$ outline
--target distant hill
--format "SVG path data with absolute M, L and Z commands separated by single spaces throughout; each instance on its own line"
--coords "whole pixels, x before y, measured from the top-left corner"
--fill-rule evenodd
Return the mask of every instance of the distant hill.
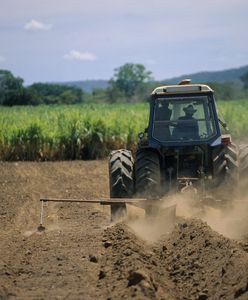
M 246 72 L 248 71 L 248 65 L 238 68 L 236 68 L 219 71 L 207 71 L 190 74 L 187 74 L 176 77 L 169 79 L 164 80 L 161 82 L 168 84 L 173 84 L 177 83 L 181 80 L 186 78 L 190 78 L 193 82 L 203 83 L 212 82 L 226 82 L 224 81 L 240 82 L 240 76 Z
M 248 71 L 248 65 L 239 68 L 235 68 L 219 71 L 207 71 L 190 74 L 187 74 L 172 78 L 163 80 L 162 79 L 161 84 L 173 84 L 177 83 L 181 80 L 186 78 L 190 78 L 194 82 L 202 83 L 213 82 L 219 82 L 230 81 L 235 82 L 241 84 L 240 77 L 242 74 Z M 80 88 L 87 92 L 92 92 L 93 89 L 106 89 L 108 85 L 108 80 L 84 80 L 82 81 L 61 82 L 58 84 L 64 84 L 70 86 L 75 86 Z

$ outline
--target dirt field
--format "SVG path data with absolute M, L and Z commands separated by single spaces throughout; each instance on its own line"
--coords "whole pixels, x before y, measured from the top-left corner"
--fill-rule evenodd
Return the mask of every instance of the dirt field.
M 45 208 L 45 223 L 47 230 L 41 234 L 36 231 L 39 222 L 40 196 L 47 196 L 69 198 L 99 198 L 108 196 L 107 161 L 73 161 L 75 162 L 37 163 L 0 163 L 0 223 L 0 299 L 150 299 L 241 299 L 248 299 L 248 245 L 245 240 L 241 241 L 227 238 L 213 230 L 204 222 L 198 219 L 187 218 L 179 218 L 172 232 L 166 234 L 166 229 L 152 241 L 146 237 L 156 237 L 155 232 L 149 231 L 154 224 L 137 224 L 137 216 L 142 217 L 142 213 L 129 208 L 132 219 L 125 223 L 109 224 L 109 209 L 100 205 L 78 204 L 60 204 L 54 203 Z

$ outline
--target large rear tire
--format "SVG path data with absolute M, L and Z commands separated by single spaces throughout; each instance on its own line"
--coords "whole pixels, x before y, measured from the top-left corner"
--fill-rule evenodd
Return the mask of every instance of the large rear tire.
M 111 198 L 131 198 L 133 195 L 134 184 L 133 181 L 133 167 L 134 163 L 131 151 L 126 150 L 122 149 L 120 150 L 116 150 L 111 152 L 109 159 L 109 173 L 110 195 Z M 126 216 L 126 204 L 111 204 L 111 221 L 115 221 Z
M 136 152 L 135 171 L 136 189 L 136 193 L 139 197 L 154 198 L 158 197 L 160 192 L 160 183 L 161 179 L 160 170 L 160 163 L 158 154 L 154 151 L 146 149 L 141 149 Z
M 242 144 L 244 145 L 240 145 L 239 150 L 239 157 L 240 161 L 239 174 L 240 188 L 240 192 L 246 191 L 248 186 L 248 145 L 246 144 Z
M 213 164 L 215 183 L 214 190 L 215 188 L 215 196 L 217 199 L 230 201 L 234 200 L 237 195 L 238 190 L 239 178 L 239 154 L 237 146 L 232 143 L 228 145 L 220 147 L 214 153 Z
M 139 149 L 136 154 L 135 169 L 135 173 L 136 193 L 137 197 L 142 197 L 150 199 L 159 197 L 161 192 L 161 185 L 160 162 L 158 153 L 152 150 L 146 149 Z M 156 211 L 156 207 L 152 205 L 148 205 L 145 209 L 147 215 L 153 215 Z
M 239 152 L 238 147 L 234 144 L 232 143 L 226 147 L 226 152 L 225 156 L 227 164 L 226 167 L 226 177 L 225 175 L 226 183 L 226 188 L 227 198 L 232 200 L 233 201 L 238 196 L 239 178 Z

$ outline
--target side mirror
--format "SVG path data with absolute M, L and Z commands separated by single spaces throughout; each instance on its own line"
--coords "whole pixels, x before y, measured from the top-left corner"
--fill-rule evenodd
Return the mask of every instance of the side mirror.
M 222 119 L 218 119 L 219 122 L 226 131 L 229 131 L 228 127 L 226 122 L 221 120 Z
M 148 128 L 145 128 L 144 133 L 148 133 Z

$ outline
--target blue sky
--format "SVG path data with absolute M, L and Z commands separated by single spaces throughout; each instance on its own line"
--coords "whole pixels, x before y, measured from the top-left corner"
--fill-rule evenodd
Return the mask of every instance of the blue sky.
M 0 69 L 8 69 L 25 80 L 26 84 L 39 81 L 61 81 L 95 79 L 109 79 L 113 74 L 113 69 L 127 62 L 144 64 L 148 70 L 152 71 L 154 78 L 163 79 L 183 74 L 206 70 L 218 70 L 248 65 L 248 41 L 247 37 L 248 21 L 248 0 L 210 0 L 206 1 L 196 0 L 181 1 L 153 0 L 134 1 L 128 0 L 93 0 L 89 1 L 79 0 L 0 0 Z

